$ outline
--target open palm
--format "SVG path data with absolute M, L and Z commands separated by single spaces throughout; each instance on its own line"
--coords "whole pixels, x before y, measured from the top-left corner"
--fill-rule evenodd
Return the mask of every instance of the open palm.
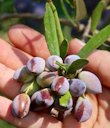
M 110 96 L 110 88 L 109 90 L 110 84 L 109 74 L 110 68 L 110 54 L 106 51 L 97 51 L 95 52 L 89 57 L 90 63 L 85 69 L 94 72 L 99 78 L 104 86 L 103 87 L 103 93 L 99 95 L 96 96 L 92 95 L 88 95 L 94 107 L 94 110 L 92 116 L 87 122 L 79 124 L 74 118 L 73 114 L 65 118 L 63 122 L 61 122 L 50 116 L 46 114 L 41 114 L 30 112 L 28 116 L 26 118 L 20 119 L 13 117 L 12 113 L 11 112 L 11 105 L 12 101 L 11 100 L 19 93 L 21 85 L 17 82 L 12 79 L 14 71 L 21 66 L 27 62 L 33 56 L 40 56 L 46 59 L 49 55 L 50 55 L 48 50 L 47 47 L 44 36 L 32 29 L 23 25 L 16 25 L 11 28 L 8 33 L 10 41 L 14 44 L 14 46 L 10 45 L 6 42 L 4 40 L 0 39 L 0 72 L 1 70 L 0 77 L 0 92 L 4 94 L 7 98 L 0 96 L 0 118 L 1 118 L 13 124 L 18 127 L 23 128 L 76 128 L 109 128 L 110 126 Z M 69 54 L 76 53 L 81 49 L 82 45 L 81 41 L 75 39 L 70 42 L 69 53 Z

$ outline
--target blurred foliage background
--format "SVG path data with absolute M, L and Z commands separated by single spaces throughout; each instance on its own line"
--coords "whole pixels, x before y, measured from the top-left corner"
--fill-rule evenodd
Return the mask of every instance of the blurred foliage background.
M 83 41 L 87 42 L 87 40 L 97 33 L 103 28 L 109 24 L 110 24 L 110 0 L 53 0 L 54 3 L 57 9 L 62 28 L 63 33 L 65 37 L 69 40 L 72 38 L 76 38 L 76 37 L 82 40 Z M 44 34 L 43 17 L 45 13 L 45 6 L 46 0 L 0 0 L 0 37 L 8 41 L 9 43 L 8 35 L 7 37 L 7 32 L 10 27 L 15 24 L 23 24 L 27 25 Z M 0 128 L 13 128 L 15 127 L 2 120 L 0 120 Z M 98 49 L 104 49 L 110 51 L 110 39 L 109 39 Z

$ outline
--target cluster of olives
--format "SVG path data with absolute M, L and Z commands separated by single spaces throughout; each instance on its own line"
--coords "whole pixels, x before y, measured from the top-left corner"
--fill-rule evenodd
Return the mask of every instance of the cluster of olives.
M 62 58 L 56 55 L 51 55 L 46 61 L 42 58 L 38 57 L 34 57 L 28 61 L 26 65 L 17 70 L 14 74 L 13 79 L 23 83 L 23 85 L 21 88 L 21 93 L 15 97 L 12 103 L 12 113 L 17 117 L 22 118 L 26 116 L 28 114 L 29 110 L 39 112 L 37 111 L 42 111 L 47 109 L 48 107 L 50 110 L 50 114 L 52 109 L 53 109 L 60 113 L 63 113 L 63 117 L 73 112 L 75 116 L 78 121 L 83 122 L 89 119 L 92 113 L 92 105 L 89 100 L 86 96 L 86 93 L 95 93 L 93 94 L 101 93 L 102 91 L 101 83 L 100 82 L 96 75 L 88 71 L 84 71 L 80 68 L 77 72 L 76 75 L 65 75 L 64 71 L 60 65 L 71 65 L 72 63 L 81 58 L 77 55 L 70 55 L 66 57 L 63 62 Z M 60 68 L 60 73 L 59 71 Z

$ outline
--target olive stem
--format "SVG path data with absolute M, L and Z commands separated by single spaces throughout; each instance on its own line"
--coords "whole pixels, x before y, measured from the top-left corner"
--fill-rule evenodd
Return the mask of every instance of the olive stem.
M 59 112 L 58 115 L 58 119 L 61 121 L 63 121 L 64 117 L 64 112 Z
M 25 92 L 26 95 L 27 93 L 27 96 L 30 89 L 30 88 L 29 86 Z

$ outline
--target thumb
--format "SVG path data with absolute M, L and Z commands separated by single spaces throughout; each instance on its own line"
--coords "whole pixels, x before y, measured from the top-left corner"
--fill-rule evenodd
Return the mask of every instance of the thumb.
M 90 54 L 88 58 L 89 62 L 89 63 L 86 67 L 85 69 L 90 71 L 97 75 L 99 79 L 100 79 L 102 84 L 107 86 L 110 87 L 110 72 L 109 74 L 110 68 L 110 53 L 107 51 L 101 50 L 97 50 L 95 51 L 91 54 Z M 69 46 L 68 54 L 77 54 L 80 50 L 85 44 L 81 41 L 77 39 L 74 39 L 70 41 Z

